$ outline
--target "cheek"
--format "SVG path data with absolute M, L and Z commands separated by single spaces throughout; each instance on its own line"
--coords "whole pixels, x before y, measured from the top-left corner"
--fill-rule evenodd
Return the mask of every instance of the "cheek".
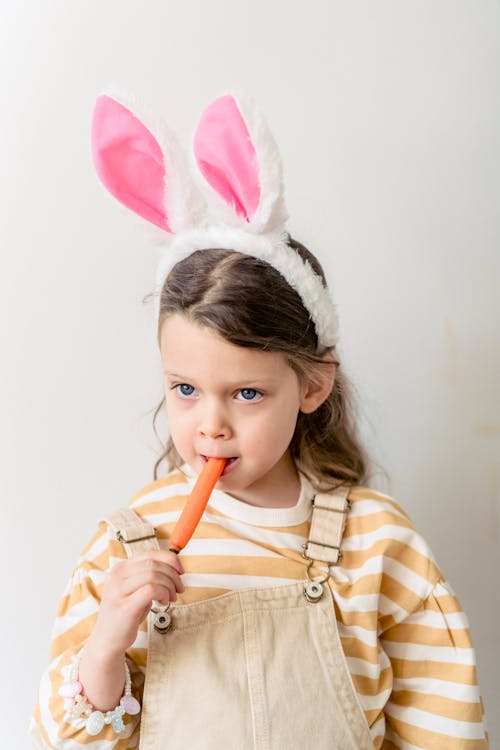
M 254 427 L 252 431 L 252 436 L 255 445 L 262 454 L 268 452 L 269 454 L 282 453 L 288 448 L 294 433 L 298 414 L 298 406 L 296 411 L 287 404 L 281 409 L 277 410 L 270 416 Z
M 170 393 L 166 399 L 165 404 L 166 419 L 169 431 L 173 439 L 180 438 L 188 431 L 188 418 L 185 409 L 182 408 L 183 404 L 179 404 L 177 399 L 172 398 Z

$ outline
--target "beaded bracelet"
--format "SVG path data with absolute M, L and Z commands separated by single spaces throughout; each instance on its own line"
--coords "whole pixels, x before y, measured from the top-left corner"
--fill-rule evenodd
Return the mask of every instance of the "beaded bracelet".
M 78 677 L 79 665 L 82 654 L 82 651 L 74 658 L 69 676 L 57 693 L 66 700 L 64 706 L 66 710 L 64 721 L 72 724 L 78 728 L 85 726 L 88 735 L 98 735 L 105 725 L 111 725 L 115 733 L 121 732 L 125 726 L 123 720 L 123 714 L 136 715 L 142 710 L 140 704 L 131 693 L 131 683 L 130 670 L 125 660 L 125 689 L 119 704 L 112 710 L 104 712 L 95 709 L 83 693 L 83 686 Z

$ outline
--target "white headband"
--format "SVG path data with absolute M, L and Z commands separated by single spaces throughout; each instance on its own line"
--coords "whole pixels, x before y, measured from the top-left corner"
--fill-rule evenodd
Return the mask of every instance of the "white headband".
M 229 94 L 216 98 L 202 113 L 193 140 L 193 158 L 191 169 L 174 135 L 160 122 L 130 103 L 130 98 L 104 94 L 97 98 L 92 125 L 92 149 L 95 168 L 102 183 L 117 200 L 156 228 L 155 239 L 166 246 L 157 270 L 157 313 L 163 283 L 174 265 L 197 250 L 216 248 L 234 250 L 266 261 L 277 270 L 300 296 L 315 326 L 319 347 L 332 347 L 337 343 L 338 325 L 336 310 L 329 292 L 309 263 L 287 244 L 288 233 L 285 226 L 287 215 L 284 199 L 281 159 L 274 139 L 258 110 L 248 99 Z

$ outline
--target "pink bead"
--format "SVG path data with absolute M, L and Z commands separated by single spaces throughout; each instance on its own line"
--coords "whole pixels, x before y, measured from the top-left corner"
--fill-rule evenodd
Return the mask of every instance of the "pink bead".
M 127 714 L 131 715 L 135 715 L 140 713 L 141 707 L 139 702 L 131 695 L 124 695 L 119 702 L 121 706 Z
M 81 683 L 76 680 L 72 680 L 74 681 L 64 682 L 58 692 L 61 697 L 67 698 L 71 698 L 83 692 L 83 687 Z

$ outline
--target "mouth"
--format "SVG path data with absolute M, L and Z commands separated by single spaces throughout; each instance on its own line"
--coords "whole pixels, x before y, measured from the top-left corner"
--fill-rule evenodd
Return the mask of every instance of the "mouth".
M 226 457 L 226 465 L 221 475 L 222 478 L 231 471 L 235 467 L 239 460 L 239 457 Z M 211 457 L 200 454 L 200 458 L 205 465 Z

